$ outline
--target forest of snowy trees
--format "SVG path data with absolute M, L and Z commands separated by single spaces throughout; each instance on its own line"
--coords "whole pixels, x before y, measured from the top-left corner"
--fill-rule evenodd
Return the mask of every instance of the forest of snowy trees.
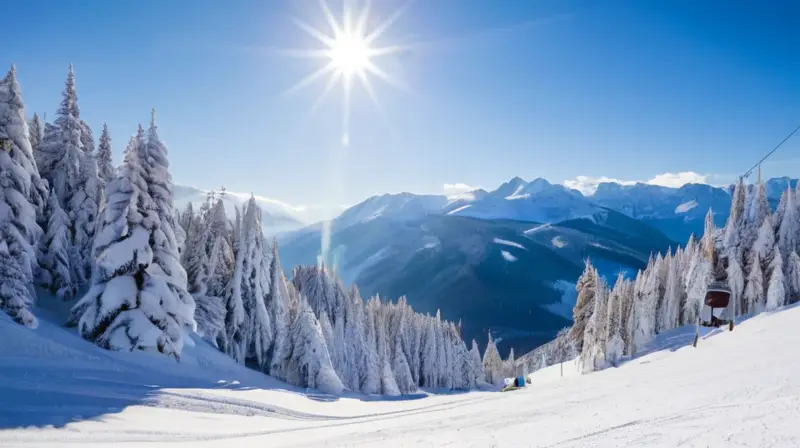
M 563 337 L 572 345 L 573 353 L 579 353 L 582 370 L 586 372 L 616 365 L 621 358 L 635 355 L 659 333 L 688 324 L 695 324 L 703 302 L 707 286 L 713 281 L 726 281 L 730 288 L 734 315 L 738 316 L 768 311 L 800 300 L 800 258 L 797 253 L 800 242 L 800 205 L 797 201 L 800 189 L 793 190 L 790 184 L 782 195 L 775 212 L 771 213 L 764 183 L 760 182 L 748 188 L 741 179 L 734 187 L 730 215 L 724 228 L 715 228 L 711 209 L 707 214 L 704 232 L 699 242 L 692 237 L 684 247 L 650 259 L 646 268 L 638 273 L 633 281 L 620 275 L 611 288 L 587 259 L 584 271 L 576 285 L 578 295 L 573 314 L 573 327 Z
M 140 125 L 128 142 L 120 166 L 113 166 L 109 129 L 104 125 L 96 149 L 92 130 L 81 118 L 73 68 L 69 68 L 62 101 L 53 123 L 43 123 L 35 113 L 27 122 L 14 66 L 0 83 L 0 309 L 18 323 L 36 329 L 35 305 L 37 289 L 74 303 L 67 319 L 82 337 L 105 349 L 126 351 L 141 350 L 164 354 L 179 360 L 187 335 L 195 332 L 239 363 L 295 385 L 336 393 L 346 389 L 374 394 L 401 395 L 423 388 L 472 389 L 483 383 L 501 384 L 504 377 L 514 375 L 513 355 L 503 362 L 491 338 L 482 360 L 475 340 L 469 349 L 461 337 L 460 325 L 413 311 L 402 297 L 395 303 L 375 297 L 363 300 L 355 286 L 347 287 L 324 266 L 297 266 L 289 282 L 280 265 L 277 242 L 268 243 L 262 232 L 261 212 L 252 197 L 230 220 L 224 208 L 224 191 L 209 194 L 206 201 L 195 210 L 192 204 L 180 212 L 174 206 L 167 150 L 158 133 L 154 110 L 147 130 Z

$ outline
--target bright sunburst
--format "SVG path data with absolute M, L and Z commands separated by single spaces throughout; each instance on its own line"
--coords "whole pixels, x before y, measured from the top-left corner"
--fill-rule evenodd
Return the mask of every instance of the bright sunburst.
M 376 41 L 403 13 L 402 7 L 386 20 L 373 29 L 367 30 L 370 8 L 369 0 L 360 11 L 354 11 L 345 0 L 341 21 L 333 14 L 325 0 L 318 0 L 330 29 L 327 33 L 317 29 L 300 20 L 295 20 L 298 26 L 321 43 L 325 48 L 313 50 L 303 50 L 294 52 L 301 56 L 318 58 L 324 61 L 322 66 L 285 92 L 292 93 L 324 77 L 329 76 L 325 89 L 313 106 L 312 110 L 318 107 L 334 87 L 341 85 L 344 91 L 344 116 L 343 143 L 347 144 L 349 121 L 349 105 L 353 80 L 357 79 L 374 102 L 378 104 L 370 79 L 373 75 L 394 86 L 399 86 L 399 83 L 378 66 L 375 61 L 378 57 L 396 53 L 405 50 L 405 46 L 377 46 Z

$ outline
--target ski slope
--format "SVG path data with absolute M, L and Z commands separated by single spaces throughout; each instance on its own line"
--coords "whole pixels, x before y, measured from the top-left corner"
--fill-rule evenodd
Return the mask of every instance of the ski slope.
M 391 400 L 359 396 L 332 397 L 295 389 L 238 366 L 199 339 L 185 349 L 180 365 L 161 357 L 137 353 L 114 353 L 100 350 L 42 316 L 40 329 L 32 332 L 0 316 L 0 447 L 108 446 L 201 447 L 444 446 L 471 447 L 505 446 L 512 447 L 725 446 L 775 447 L 800 445 L 800 308 L 794 307 L 774 313 L 765 313 L 740 323 L 732 333 L 717 330 L 708 334 L 696 349 L 689 346 L 694 328 L 682 328 L 660 335 L 646 354 L 615 368 L 580 376 L 572 363 L 565 363 L 563 378 L 557 365 L 531 374 L 532 385 L 510 393 L 482 392 L 414 396 Z

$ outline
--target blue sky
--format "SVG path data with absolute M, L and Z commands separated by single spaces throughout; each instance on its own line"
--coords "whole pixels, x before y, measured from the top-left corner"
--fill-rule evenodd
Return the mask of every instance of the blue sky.
M 58 106 L 68 63 L 74 63 L 82 116 L 98 133 L 105 120 L 111 129 L 117 161 L 128 137 L 156 106 L 161 133 L 169 147 L 174 181 L 208 189 L 224 184 L 229 190 L 256 193 L 297 205 L 315 206 L 354 203 L 373 193 L 392 192 L 442 193 L 444 184 L 462 183 L 491 189 L 514 176 L 562 182 L 584 176 L 583 184 L 598 178 L 647 181 L 665 173 L 695 172 L 711 183 L 726 183 L 748 168 L 800 122 L 800 6 L 791 0 L 747 1 L 418 0 L 411 2 L 400 18 L 375 43 L 379 45 L 409 44 L 410 52 L 376 58 L 374 62 L 409 88 L 403 91 L 372 77 L 380 110 L 358 86 L 353 93 L 349 148 L 342 150 L 341 90 L 335 90 L 312 116 L 308 111 L 324 89 L 324 79 L 288 97 L 281 94 L 325 62 L 288 57 L 275 49 L 322 48 L 290 19 L 295 16 L 328 33 L 318 2 L 305 0 L 233 1 L 86 0 L 79 2 L 29 0 L 4 5 L 4 26 L 0 60 L 16 63 L 27 109 L 52 116 Z M 765 176 L 799 175 L 800 137 L 786 145 L 764 168 Z M 408 0 L 373 0 L 373 23 L 385 19 Z M 342 0 L 328 0 L 334 12 L 341 12 Z

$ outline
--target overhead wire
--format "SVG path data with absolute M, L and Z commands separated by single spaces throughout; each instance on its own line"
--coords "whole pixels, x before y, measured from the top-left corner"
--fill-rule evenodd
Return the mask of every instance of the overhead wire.
M 776 146 L 771 150 L 755 164 L 747 171 L 740 177 L 740 181 L 745 179 L 768 158 L 780 148 L 800 130 L 800 125 L 799 125 L 791 132 Z

